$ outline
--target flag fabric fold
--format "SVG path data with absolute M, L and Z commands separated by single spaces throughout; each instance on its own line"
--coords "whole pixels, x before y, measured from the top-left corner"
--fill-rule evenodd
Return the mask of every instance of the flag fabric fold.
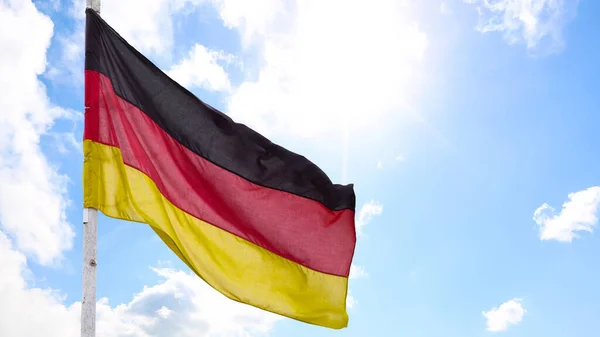
M 92 9 L 86 11 L 84 159 L 83 171 L 84 207 L 95 208 L 109 217 L 148 224 L 171 250 L 199 276 L 215 289 L 231 299 L 308 323 L 333 328 L 346 328 L 348 321 L 346 306 L 349 273 L 355 246 L 355 197 L 353 186 L 333 184 L 324 172 L 309 160 L 274 143 L 205 103 L 175 82 L 130 45 Z

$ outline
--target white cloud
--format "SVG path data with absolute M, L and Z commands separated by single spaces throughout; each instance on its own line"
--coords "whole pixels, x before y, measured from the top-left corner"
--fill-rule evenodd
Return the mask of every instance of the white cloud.
M 384 168 L 389 162 L 393 161 L 398 162 L 402 162 L 405 160 L 404 156 L 400 155 L 396 155 L 395 157 L 386 159 L 385 161 L 380 159 L 380 160 L 377 161 L 377 168 L 380 169 Z
M 356 230 L 358 235 L 362 235 L 363 231 L 363 227 L 371 221 L 373 217 L 381 214 L 383 210 L 383 206 L 379 204 L 374 201 L 370 201 L 370 202 L 363 205 L 360 209 L 357 215 L 356 224 Z M 363 266 L 352 264 L 350 270 L 349 279 L 356 279 L 363 278 L 369 276 L 366 270 Z M 349 294 L 351 289 L 349 289 L 347 300 L 347 304 L 348 308 L 354 308 L 358 303 L 357 299 Z
M 347 308 L 351 309 L 355 308 L 358 303 L 358 302 L 355 297 L 351 295 L 352 291 L 349 288 L 346 302 Z
M 275 322 L 282 318 L 281 317 L 253 307 L 235 302 L 227 299 L 193 274 L 171 269 L 162 268 L 153 270 L 163 279 L 160 283 L 154 286 L 146 287 L 134 296 L 133 300 L 129 303 L 111 307 L 106 299 L 101 299 L 98 304 L 98 336 L 174 336 L 247 336 L 269 332 Z
M 364 267 L 357 265 L 353 264 L 351 265 L 350 274 L 350 278 L 353 279 L 362 278 L 368 276 L 368 274 L 365 269 Z
M 69 36 L 60 35 L 56 38 L 61 51 L 59 58 L 51 63 L 48 70 L 45 75 L 55 83 L 65 83 L 69 84 L 74 83 L 79 84 L 83 84 L 83 51 L 85 39 L 84 32 L 84 21 L 74 23 L 76 28 Z
M 12 337 L 17 336 L 75 337 L 79 335 L 78 310 L 73 306 L 66 307 L 62 303 L 64 297 L 59 293 L 51 289 L 42 289 L 28 286 L 27 280 L 32 278 L 31 272 L 26 267 L 26 256 L 12 249 L 10 241 L 4 233 L 0 230 L 0 268 L 2 277 L 0 277 L 0 298 L 3 302 L 0 306 L 0 336 Z
M 120 33 L 141 52 L 166 57 L 171 53 L 173 42 L 173 13 L 183 13 L 183 9 L 210 3 L 217 8 L 225 25 L 238 31 L 245 46 L 257 46 L 260 67 L 256 77 L 253 69 L 249 71 L 245 81 L 234 90 L 227 103 L 227 110 L 233 118 L 267 134 L 278 132 L 307 136 L 319 134 L 329 136 L 331 127 L 358 128 L 377 127 L 387 116 L 404 113 L 417 97 L 427 38 L 416 22 L 412 7 L 405 1 L 384 0 L 347 2 L 341 0 L 288 2 L 277 0 L 244 1 L 236 0 L 136 0 L 129 1 L 104 0 L 102 4 L 102 16 Z M 72 67 L 71 73 L 77 75 L 81 66 L 83 39 L 82 24 L 73 37 L 64 42 L 67 58 L 80 54 L 80 62 L 61 62 Z M 83 19 L 84 0 L 75 0 L 74 13 Z M 219 77 L 219 87 L 226 87 L 224 77 L 215 73 L 213 77 Z M 180 76 L 183 80 L 194 84 L 193 76 Z M 355 17 L 360 17 L 362 24 L 356 25 Z M 336 17 L 336 24 L 331 24 L 331 17 Z M 201 82 L 204 77 L 196 77 L 196 82 Z
M 161 308 L 156 311 L 157 315 L 161 318 L 166 319 L 170 317 L 173 312 L 172 310 L 163 305 Z
M 53 140 L 53 144 L 58 152 L 62 154 L 66 154 L 70 153 L 70 148 L 74 149 L 80 153 L 82 153 L 82 143 L 75 138 L 75 132 L 49 132 L 48 134 Z
M 236 28 L 242 35 L 244 45 L 250 44 L 253 39 L 262 37 L 274 33 L 270 30 L 272 25 L 279 21 L 276 19 L 285 20 L 283 17 L 287 16 L 285 4 L 279 0 L 256 0 L 252 1 L 242 0 L 210 0 L 218 10 L 221 18 L 226 26 L 230 28 Z
M 443 14 L 448 15 L 453 14 L 453 11 L 445 1 L 442 1 L 440 4 L 440 12 Z
M 187 57 L 177 64 L 171 67 L 167 74 L 183 86 L 188 88 L 196 87 L 205 89 L 211 91 L 228 91 L 231 85 L 228 74 L 222 66 L 218 62 L 226 61 L 230 63 L 234 56 L 221 52 L 208 49 L 201 44 L 195 44 Z
M 211 0 L 101 0 L 101 15 L 108 23 L 134 47 L 147 56 L 154 56 L 163 60 L 170 60 L 174 42 L 174 29 L 173 14 L 187 12 L 184 10 L 212 1 Z M 54 62 L 47 76 L 54 81 L 65 81 L 83 84 L 83 63 L 84 57 L 83 52 L 85 36 L 85 16 L 86 0 L 71 0 L 69 12 L 72 17 L 76 19 L 75 27 L 71 33 L 57 37 L 61 48 L 61 58 Z
M 174 41 L 174 27 L 172 15 L 176 13 L 183 13 L 182 10 L 188 6 L 201 4 L 205 0 L 130 0 L 126 1 L 116 0 L 102 0 L 101 14 L 125 39 L 143 53 L 151 53 L 162 56 L 170 54 L 172 50 Z
M 363 227 L 371 221 L 374 216 L 378 216 L 382 214 L 383 209 L 382 205 L 374 201 L 370 201 L 370 202 L 363 205 L 362 206 L 357 214 L 356 225 L 357 232 L 359 235 L 362 234 Z
M 157 55 L 165 55 L 171 53 L 173 45 L 174 29 L 172 14 L 181 13 L 189 6 L 199 5 L 207 1 L 203 0 L 130 0 L 126 1 L 116 0 L 101 0 L 101 16 L 130 43 L 143 53 L 151 53 Z M 85 0 L 72 0 L 71 14 L 82 21 L 85 17 Z
M 506 331 L 511 325 L 515 325 L 521 322 L 526 311 L 522 303 L 522 300 L 515 298 L 503 303 L 499 307 L 495 307 L 487 311 L 485 311 L 481 314 L 486 318 L 487 330 L 491 332 L 497 332 Z
M 263 12 L 250 8 L 255 4 L 236 7 L 235 18 L 225 22 L 245 22 L 245 25 L 234 25 L 244 37 L 251 29 L 262 63 L 256 77 L 248 76 L 229 98 L 227 109 L 234 119 L 245 123 L 268 136 L 274 133 L 304 136 L 331 135 L 331 128 L 366 128 L 378 126 L 389 116 L 403 113 L 412 98 L 417 97 L 427 38 L 415 20 L 412 9 L 407 1 L 375 0 L 291 1 L 287 6 L 271 0 L 259 2 L 268 9 Z M 223 0 L 224 8 L 228 8 L 239 1 Z
M 562 34 L 565 25 L 574 17 L 579 0 L 463 0 L 468 3 L 476 4 L 479 14 L 479 22 L 477 29 L 482 32 L 501 32 L 509 44 L 525 41 L 528 49 L 544 53 L 549 53 L 561 50 L 564 44 Z
M 30 1 L 11 0 L 0 4 L 0 31 L 11 31 L 11 34 L 0 34 L 0 104 L 1 108 L 0 113 L 0 228 L 13 237 L 19 250 L 35 257 L 38 262 L 47 265 L 58 261 L 64 251 L 70 249 L 72 245 L 73 232 L 65 214 L 68 203 L 66 192 L 67 178 L 59 174 L 43 155 L 40 148 L 41 137 L 49 132 L 55 120 L 62 117 L 72 117 L 76 112 L 68 111 L 55 106 L 49 102 L 44 84 L 36 78 L 46 70 L 46 52 L 53 34 L 53 23 L 48 17 L 39 12 Z
M 600 186 L 596 186 L 567 195 L 569 200 L 562 205 L 562 209 L 558 215 L 552 207 L 545 203 L 535 210 L 533 217 L 540 229 L 540 240 L 555 240 L 565 242 L 569 242 L 578 237 L 577 232 L 592 232 L 598 222 L 598 210 L 600 203 Z
M 229 300 L 206 284 L 193 274 L 166 268 L 154 269 L 161 279 L 159 283 L 153 286 L 146 286 L 128 303 L 111 306 L 106 298 L 100 299 L 97 304 L 97 337 L 115 337 L 222 336 L 243 337 L 267 333 L 281 317 L 258 309 Z M 11 248 L 10 240 L 0 231 L 0 266 L 2 273 L 0 280 L 0 297 L 2 301 L 0 308 L 0 336 L 78 337 L 80 332 L 80 301 L 69 305 L 64 304 L 65 297 L 56 290 L 30 287 L 26 279 L 34 277 L 27 268 L 25 256 Z

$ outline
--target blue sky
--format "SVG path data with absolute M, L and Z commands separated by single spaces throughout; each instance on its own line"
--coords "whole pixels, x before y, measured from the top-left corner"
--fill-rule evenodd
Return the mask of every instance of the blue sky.
M 131 43 L 198 96 L 283 145 L 312 159 L 337 182 L 356 183 L 359 234 L 350 289 L 350 327 L 339 332 L 287 320 L 225 299 L 192 275 L 146 226 L 100 217 L 98 251 L 98 336 L 376 336 L 392 334 L 406 336 L 595 336 L 600 329 L 600 306 L 597 219 L 600 196 L 599 118 L 600 43 L 600 3 L 589 0 L 428 0 L 322 1 L 238 0 L 103 0 L 102 16 Z M 81 289 L 81 147 L 83 92 L 83 0 L 0 0 L 0 258 L 0 336 L 78 336 Z

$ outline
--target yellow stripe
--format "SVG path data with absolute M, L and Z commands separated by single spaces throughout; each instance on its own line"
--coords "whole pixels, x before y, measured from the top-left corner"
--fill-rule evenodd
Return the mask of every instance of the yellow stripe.
M 162 195 L 153 181 L 140 171 L 124 164 L 120 150 L 114 147 L 84 140 L 84 170 L 83 174 L 84 196 L 84 206 L 97 209 L 110 217 L 149 224 L 167 245 L 199 276 L 217 290 L 233 300 L 245 303 L 285 316 L 309 323 L 337 329 L 347 327 L 348 317 L 346 310 L 347 278 L 321 273 L 302 266 L 186 213 L 172 204 Z

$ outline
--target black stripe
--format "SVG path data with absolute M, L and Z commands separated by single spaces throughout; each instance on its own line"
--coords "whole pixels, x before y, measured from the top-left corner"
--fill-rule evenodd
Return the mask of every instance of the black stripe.
M 355 196 L 353 185 L 345 185 L 333 184 L 326 174 L 311 161 L 276 144 L 244 125 L 234 122 L 230 117 L 205 103 L 169 77 L 128 43 L 93 10 L 86 9 L 86 40 L 85 69 L 98 72 L 110 78 L 116 94 L 137 107 L 149 116 L 153 121 L 181 144 L 205 159 L 254 183 L 266 187 L 288 192 L 318 201 L 333 210 L 355 209 Z

